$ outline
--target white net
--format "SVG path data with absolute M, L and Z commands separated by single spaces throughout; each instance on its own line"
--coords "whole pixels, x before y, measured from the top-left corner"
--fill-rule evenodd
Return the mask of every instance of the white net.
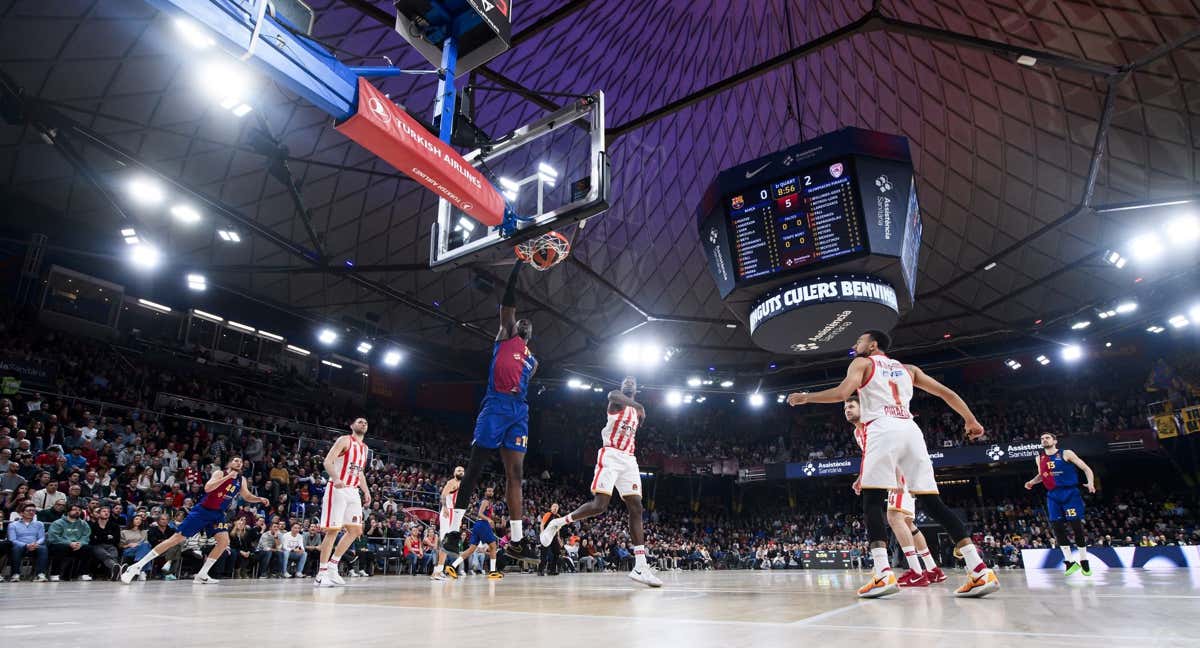
M 523 242 L 515 246 L 515 251 L 518 258 L 528 263 L 539 271 L 544 271 L 566 259 L 569 254 L 570 245 L 568 240 L 562 235 L 557 232 L 549 232 Z

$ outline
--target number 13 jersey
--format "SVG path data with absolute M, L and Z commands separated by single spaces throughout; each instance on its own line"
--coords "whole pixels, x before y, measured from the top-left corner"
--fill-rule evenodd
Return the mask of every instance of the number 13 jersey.
M 871 355 L 866 358 L 872 362 L 865 380 L 858 390 L 861 421 L 870 422 L 880 418 L 912 419 L 909 407 L 914 388 L 911 375 L 902 362 L 880 355 Z

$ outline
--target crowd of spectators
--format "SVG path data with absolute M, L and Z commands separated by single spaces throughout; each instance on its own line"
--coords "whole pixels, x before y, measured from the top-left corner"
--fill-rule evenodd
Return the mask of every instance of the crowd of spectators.
M 7 541 L 0 556 L 0 570 L 16 576 L 27 557 L 32 579 L 113 578 L 120 564 L 135 561 L 172 533 L 188 509 L 200 499 L 205 479 L 233 453 L 245 459 L 252 490 L 270 500 L 270 506 L 240 505 L 232 514 L 231 549 L 213 574 L 288 578 L 314 571 L 321 534 L 313 525 L 326 484 L 321 460 L 334 433 L 348 420 L 353 408 L 297 404 L 267 412 L 264 398 L 245 385 L 134 362 L 106 344 L 46 331 L 7 326 L 0 334 L 0 352 L 10 358 L 52 360 L 58 367 L 51 396 L 21 389 L 0 399 L 0 502 Z M 650 559 L 661 568 L 775 568 L 800 566 L 804 551 L 840 550 L 859 555 L 865 550 L 859 504 L 846 493 L 830 494 L 782 508 L 761 503 L 735 515 L 722 506 L 677 513 L 651 506 L 646 514 Z M 434 415 L 375 411 L 371 421 L 386 437 L 372 436 L 374 451 L 366 476 L 375 498 L 367 515 L 366 533 L 345 561 L 351 575 L 366 575 L 391 567 L 411 574 L 430 571 L 437 542 L 422 511 L 437 507 L 438 491 L 454 465 L 464 463 L 470 430 L 444 424 Z M 741 414 L 734 408 L 696 410 L 667 414 L 655 407 L 638 440 L 640 455 L 737 459 L 745 463 L 857 454 L 836 414 L 817 424 L 780 407 L 751 430 L 735 425 Z M 1060 390 L 1025 391 L 1003 401 L 974 393 L 976 408 L 994 438 L 1029 438 L 1046 429 L 1069 434 L 1099 434 L 1131 424 L 1144 399 L 1080 389 L 1085 399 L 1067 400 L 1072 384 Z M 1113 498 L 1092 508 L 1087 523 L 1096 542 L 1118 545 L 1197 542 L 1196 504 L 1177 496 L 1146 491 Z M 1019 548 L 1053 546 L 1042 509 L 1031 499 L 964 503 L 980 541 L 1001 564 L 1019 564 Z M 607 514 L 563 530 L 563 568 L 583 570 L 625 569 L 633 558 L 625 510 L 616 503 Z M 590 496 L 579 474 L 556 475 L 527 468 L 525 527 L 530 537 L 538 532 L 533 520 L 553 502 L 569 512 Z M 583 435 L 594 444 L 599 438 L 595 409 L 567 405 L 547 406 L 538 424 L 542 434 Z M 210 542 L 199 535 L 147 566 L 146 578 L 173 579 L 199 566 Z M 931 443 L 962 443 L 957 420 L 925 400 L 915 406 Z

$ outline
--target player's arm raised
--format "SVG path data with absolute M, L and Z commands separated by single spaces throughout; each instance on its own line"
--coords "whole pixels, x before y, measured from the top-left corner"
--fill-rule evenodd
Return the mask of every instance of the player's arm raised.
M 1095 493 L 1094 480 L 1094 474 L 1091 468 L 1072 450 L 1066 450 L 1063 455 L 1065 459 L 1079 468 L 1085 474 L 1086 480 L 1085 486 L 1089 493 Z
M 323 464 L 330 480 L 330 486 L 336 488 L 340 488 L 345 485 L 338 476 L 338 471 L 336 465 L 337 460 L 345 450 L 348 443 L 347 437 L 343 436 L 336 441 L 328 452 L 324 459 Z
M 1043 482 L 1043 476 L 1041 472 L 1041 466 L 1039 460 L 1035 459 L 1035 464 L 1037 467 L 1037 473 L 1035 477 L 1025 482 L 1025 489 L 1030 490 L 1036 485 Z
M 620 407 L 633 407 L 638 412 L 639 418 L 639 424 L 645 417 L 645 413 L 644 406 L 639 403 L 635 400 L 619 390 L 614 390 L 609 393 L 608 398 L 611 405 L 616 405 Z
M 793 393 L 788 396 L 788 405 L 795 406 L 813 403 L 839 403 L 845 401 L 861 387 L 867 370 L 872 364 L 871 360 L 864 357 L 854 359 L 849 365 L 845 379 L 835 387 L 814 393 L 804 392 Z
M 919 368 L 913 365 L 906 365 L 913 378 L 914 386 L 940 398 L 963 418 L 968 439 L 976 439 L 982 437 L 984 433 L 983 428 L 963 399 L 953 390 L 947 387 L 925 373 Z
M 502 299 L 500 311 L 500 327 L 496 341 L 506 340 L 516 335 L 516 289 L 518 274 L 525 262 L 518 261 L 514 266 L 509 276 L 504 295 Z

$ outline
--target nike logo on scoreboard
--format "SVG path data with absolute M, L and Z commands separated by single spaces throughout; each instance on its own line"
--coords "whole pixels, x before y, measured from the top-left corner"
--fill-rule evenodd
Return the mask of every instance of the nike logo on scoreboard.
M 752 171 L 749 170 L 745 172 L 745 179 L 751 179 L 772 164 L 768 162 L 758 168 Z

